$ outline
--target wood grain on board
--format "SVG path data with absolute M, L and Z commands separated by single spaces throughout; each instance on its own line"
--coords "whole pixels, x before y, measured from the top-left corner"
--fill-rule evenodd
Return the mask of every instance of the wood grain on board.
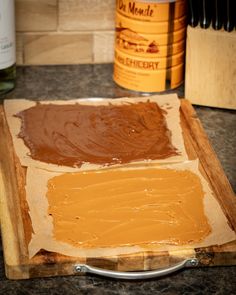
M 2 136 L 0 140 L 0 160 L 2 173 L 0 179 L 0 209 L 2 237 L 3 245 L 6 274 L 9 279 L 23 279 L 35 277 L 41 277 L 74 274 L 74 265 L 77 263 L 85 263 L 89 265 L 114 270 L 127 271 L 156 269 L 166 267 L 187 258 L 197 257 L 201 266 L 226 265 L 232 265 L 236 264 L 236 241 L 220 246 L 214 246 L 195 249 L 167 252 L 162 252 L 150 251 L 137 253 L 130 255 L 121 255 L 112 257 L 92 258 L 82 259 L 78 257 L 71 257 L 49 252 L 42 250 L 29 260 L 28 255 L 28 243 L 31 237 L 32 229 L 31 222 L 29 216 L 24 187 L 26 172 L 26 168 L 21 166 L 13 148 L 12 142 L 2 107 L 0 105 L 0 133 Z M 232 189 L 199 121 L 190 103 L 186 100 L 181 100 L 181 121 L 186 149 L 190 160 L 199 158 L 201 171 L 211 186 L 215 195 L 225 214 L 232 229 L 236 230 L 236 199 Z
M 200 28 L 200 26 L 193 28 L 189 26 L 187 30 L 186 54 L 185 97 L 191 98 L 191 103 L 198 105 L 217 107 L 231 109 L 236 109 L 236 53 L 236 31 L 228 32 L 221 30 L 217 31 L 209 28 L 207 30 Z

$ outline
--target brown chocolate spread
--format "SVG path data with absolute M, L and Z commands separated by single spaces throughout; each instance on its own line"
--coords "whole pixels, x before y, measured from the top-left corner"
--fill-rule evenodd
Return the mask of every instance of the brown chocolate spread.
M 74 167 L 79 167 L 85 162 L 94 164 L 107 165 L 123 163 L 140 160 L 149 159 L 153 160 L 158 159 L 164 159 L 178 154 L 177 149 L 171 144 L 171 133 L 167 126 L 164 111 L 154 102 L 147 101 L 131 104 L 115 105 L 111 104 L 107 105 L 90 105 L 76 104 L 72 105 L 38 104 L 15 115 L 21 119 L 21 130 L 19 134 L 30 151 L 30 155 L 33 159 L 49 163 Z

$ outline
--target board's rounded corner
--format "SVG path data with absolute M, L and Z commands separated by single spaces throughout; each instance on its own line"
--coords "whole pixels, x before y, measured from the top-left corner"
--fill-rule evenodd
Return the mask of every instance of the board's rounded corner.
M 24 266 L 18 265 L 10 265 L 6 263 L 5 264 L 5 275 L 7 279 L 12 280 L 17 280 L 28 279 L 29 277 L 29 273 L 25 268 Z

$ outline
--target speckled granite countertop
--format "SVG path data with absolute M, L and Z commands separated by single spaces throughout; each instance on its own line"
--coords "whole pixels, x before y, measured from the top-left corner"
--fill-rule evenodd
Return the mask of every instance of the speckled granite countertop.
M 5 278 L 4 269 L 2 247 L 0 242 L 0 294 L 23 294 L 107 294 L 208 294 L 236 294 L 236 266 L 226 267 L 201 268 L 184 270 L 163 278 L 145 281 L 132 282 L 111 280 L 94 276 L 89 276 L 81 277 L 77 276 L 35 279 L 20 281 L 10 281 Z M 66 99 L 84 97 L 113 97 L 130 96 L 135 94 L 117 87 L 112 80 L 112 65 L 108 64 L 104 65 L 57 66 L 45 67 L 22 67 L 18 68 L 17 88 L 6 96 L 9 98 L 48 99 Z M 222 110 L 204 107 L 195 107 L 197 113 L 230 181 L 235 192 L 236 190 L 236 111 Z M 176 90 L 179 96 L 183 96 L 183 86 Z

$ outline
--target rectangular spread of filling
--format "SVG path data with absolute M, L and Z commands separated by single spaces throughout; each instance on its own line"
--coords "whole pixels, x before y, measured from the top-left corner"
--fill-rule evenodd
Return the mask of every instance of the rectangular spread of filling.
M 20 112 L 14 116 L 21 118 L 21 129 L 18 137 L 22 139 L 29 150 L 31 158 L 42 162 L 70 167 L 81 167 L 83 163 L 87 163 L 103 165 L 121 164 L 139 160 L 147 160 L 166 159 L 180 154 L 176 147 L 172 143 L 172 135 L 167 126 L 165 115 L 166 111 L 160 108 L 157 103 L 148 100 L 144 102 L 128 103 L 117 105 L 84 105 L 79 103 L 72 105 L 41 104 L 39 103 L 34 106 Z
M 189 170 L 155 169 L 150 167 L 146 169 L 120 169 L 114 170 L 108 169 L 104 170 L 73 173 L 64 173 L 49 179 L 47 183 L 48 214 L 53 218 L 53 234 L 55 239 L 77 247 L 90 248 L 113 247 L 140 245 L 144 247 L 149 245 L 158 244 L 180 245 L 196 243 L 202 240 L 211 232 L 211 228 L 205 215 L 203 202 L 204 194 L 199 177 Z

